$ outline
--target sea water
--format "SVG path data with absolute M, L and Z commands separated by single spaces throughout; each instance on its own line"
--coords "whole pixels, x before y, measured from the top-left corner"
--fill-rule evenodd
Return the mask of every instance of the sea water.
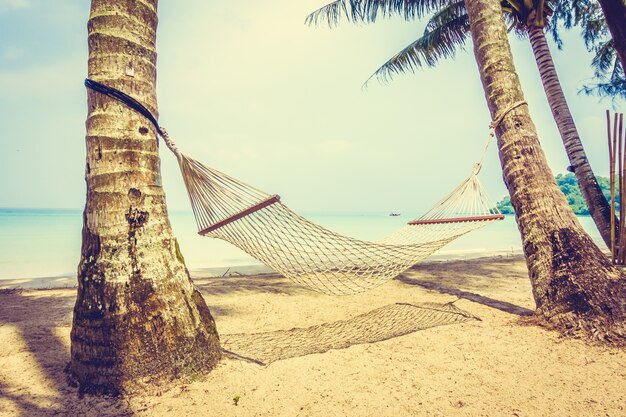
M 75 276 L 80 256 L 82 220 L 82 210 L 22 209 L 0 208 L 0 279 L 70 276 Z M 195 221 L 192 212 L 171 212 L 170 220 L 188 267 L 193 270 L 212 268 L 235 268 L 239 266 L 260 264 L 260 262 L 226 242 L 197 235 Z M 514 216 L 507 216 L 503 221 L 495 222 L 459 238 L 436 253 L 435 258 L 477 257 L 497 253 L 515 253 L 521 251 L 521 242 Z M 394 217 L 384 213 L 354 213 L 350 214 L 304 213 L 305 217 L 333 231 L 363 240 L 376 240 L 401 227 L 413 218 L 404 215 Z M 601 239 L 590 217 L 578 217 L 583 226 L 600 245 Z

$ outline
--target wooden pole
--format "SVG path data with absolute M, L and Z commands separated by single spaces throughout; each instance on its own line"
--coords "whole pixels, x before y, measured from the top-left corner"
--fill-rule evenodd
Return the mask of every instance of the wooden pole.
M 623 180 L 622 170 L 624 169 L 622 161 L 623 155 L 624 150 L 621 138 L 617 134 L 617 127 L 619 119 L 619 114 L 615 113 L 613 120 L 613 143 L 617 142 L 617 199 L 622 193 L 624 188 L 622 184 Z M 623 243 L 622 240 L 622 229 L 618 227 L 617 232 L 617 263 L 619 264 L 623 254 L 622 253 L 621 248 Z M 620 220 L 623 212 L 621 204 L 620 203 L 619 215 L 620 213 Z
M 614 149 L 611 132 L 611 124 L 610 111 L 606 110 L 608 140 L 609 158 L 609 172 L 611 200 L 611 257 L 613 262 L 615 262 L 616 256 L 616 245 L 615 222 L 615 176 L 614 170 L 615 166 Z
M 619 264 L 623 266 L 626 261 L 626 226 L 623 221 L 620 220 L 624 218 L 624 213 L 626 213 L 626 207 L 622 202 L 624 199 L 624 195 L 626 192 L 626 145 L 625 138 L 623 134 L 624 118 L 624 113 L 619 113 L 619 127 L 617 135 L 617 139 L 621 145 L 621 148 L 624 153 L 621 155 L 620 166 L 621 164 L 620 179 L 620 190 L 619 197 L 620 205 L 619 247 Z
M 620 209 L 617 208 L 617 200 L 619 197 L 622 186 L 621 185 L 621 158 L 620 141 L 617 134 L 619 116 L 617 112 L 613 116 L 613 136 L 614 160 L 614 173 L 615 177 L 614 181 L 615 185 L 616 213 L 617 218 L 619 219 Z M 615 262 L 619 264 L 621 242 L 620 241 L 620 228 L 616 232 L 616 257 Z

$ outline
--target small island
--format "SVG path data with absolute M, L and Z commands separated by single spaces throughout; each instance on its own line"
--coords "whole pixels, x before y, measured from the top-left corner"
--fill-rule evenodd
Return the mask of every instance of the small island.
M 580 190 L 578 183 L 574 174 L 572 173 L 568 173 L 566 174 L 558 174 L 555 178 L 557 184 L 567 199 L 570 206 L 576 215 L 589 215 L 589 211 Z M 510 196 L 507 195 L 495 204 L 502 214 L 514 214 L 514 211 L 510 201 Z M 602 191 L 610 203 L 610 183 L 609 178 L 603 177 L 596 177 Z M 620 203 L 619 196 L 616 196 L 616 202 L 617 210 L 619 210 L 619 205 Z

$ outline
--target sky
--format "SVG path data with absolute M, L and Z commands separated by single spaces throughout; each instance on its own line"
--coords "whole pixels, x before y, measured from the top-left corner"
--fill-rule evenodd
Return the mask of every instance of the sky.
M 468 177 L 488 137 L 490 119 L 470 43 L 452 60 L 442 61 L 436 68 L 396 77 L 386 86 L 373 80 L 364 91 L 361 84 L 386 60 L 422 34 L 423 23 L 391 19 L 368 25 L 341 24 L 336 28 L 304 26 L 306 15 L 324 4 L 324 0 L 278 0 L 223 2 L 192 0 L 160 0 L 159 8 L 157 88 L 161 123 L 185 154 L 273 194 L 277 192 L 288 206 L 302 212 L 398 212 L 420 214 Z M 86 91 L 88 0 L 0 0 L 0 207 L 83 208 L 84 197 Z M 608 174 L 605 111 L 613 103 L 577 93 L 591 74 L 590 59 L 577 32 L 564 33 L 565 49 L 558 52 L 552 43 L 556 66 L 589 158 L 598 176 Z M 528 41 L 510 36 L 514 59 L 544 151 L 555 174 L 566 170 L 567 159 L 544 95 Z M 164 185 L 170 210 L 190 210 L 175 158 L 162 146 Z M 480 177 L 494 201 L 506 195 L 495 144 L 490 148 Z

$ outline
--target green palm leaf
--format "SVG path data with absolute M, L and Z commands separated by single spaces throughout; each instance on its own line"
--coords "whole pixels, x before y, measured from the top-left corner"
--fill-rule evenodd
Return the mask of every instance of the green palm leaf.
M 434 67 L 440 59 L 454 57 L 458 48 L 462 48 L 469 35 L 469 20 L 467 14 L 461 13 L 457 3 L 450 6 L 450 10 L 445 9 L 433 16 L 438 22 L 446 24 L 437 25 L 434 21 L 427 24 L 431 29 L 427 29 L 422 37 L 409 45 L 390 59 L 383 65 L 366 81 L 365 86 L 374 76 L 382 82 L 389 82 L 397 74 L 415 70 L 424 66 Z
M 600 45 L 596 49 L 596 53 L 592 61 L 592 66 L 594 67 L 595 71 L 597 77 L 601 77 L 609 73 L 610 71 L 615 72 L 614 66 L 616 59 L 616 52 L 613 43 L 613 39 L 610 40 Z
M 336 26 L 340 21 L 342 17 L 355 22 L 364 20 L 361 13 L 360 0 L 336 0 L 314 11 L 305 18 L 305 25 L 319 25 L 323 20 L 331 27 Z
M 464 0 L 460 0 L 450 4 L 447 6 L 441 9 L 432 16 L 427 23 L 425 31 L 432 31 L 444 26 L 451 24 L 454 20 L 467 14 Z
M 454 2 L 454 0 L 337 0 L 315 11 L 307 16 L 305 20 L 305 24 L 312 25 L 319 25 L 320 22 L 325 22 L 331 27 L 337 25 L 343 17 L 354 22 L 360 22 L 373 23 L 380 16 L 387 18 L 393 15 L 400 15 L 406 20 L 413 20 L 433 11 L 438 11 Z

